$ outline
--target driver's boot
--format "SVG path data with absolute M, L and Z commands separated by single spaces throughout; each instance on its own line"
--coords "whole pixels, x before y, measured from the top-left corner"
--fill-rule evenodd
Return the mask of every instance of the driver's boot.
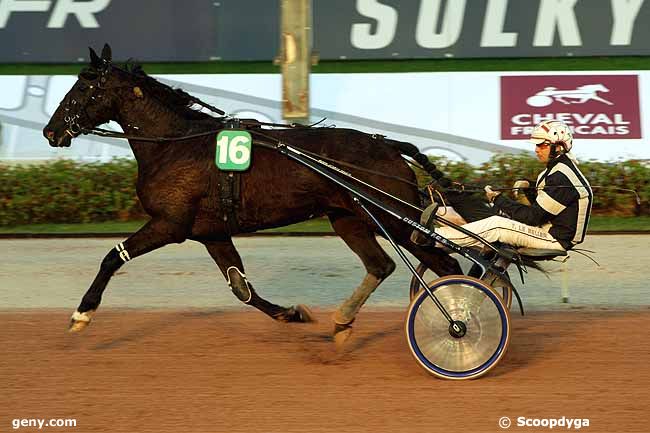
M 434 229 L 434 225 L 436 212 L 440 204 L 433 202 L 423 212 L 420 219 L 420 224 L 433 231 Z M 435 242 L 418 230 L 414 229 L 410 237 L 411 242 L 417 245 L 424 246 L 432 246 Z

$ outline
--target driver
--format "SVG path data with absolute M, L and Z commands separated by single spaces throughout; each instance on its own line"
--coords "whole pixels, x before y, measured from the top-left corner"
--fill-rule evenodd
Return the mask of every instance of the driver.
M 529 206 L 512 200 L 492 189 L 489 185 L 485 187 L 486 196 L 495 209 L 511 218 L 495 215 L 466 224 L 461 227 L 479 235 L 490 242 L 499 242 L 517 247 L 556 250 L 569 250 L 584 240 L 588 224 L 593 198 L 592 190 L 587 180 L 577 167 L 577 162 L 571 151 L 573 142 L 571 130 L 564 122 L 555 120 L 546 120 L 535 126 L 529 141 L 534 144 L 537 157 L 547 167 L 538 175 L 535 187 L 537 193 L 535 201 Z M 435 228 L 435 232 L 461 246 L 480 246 L 480 242 L 448 226 Z

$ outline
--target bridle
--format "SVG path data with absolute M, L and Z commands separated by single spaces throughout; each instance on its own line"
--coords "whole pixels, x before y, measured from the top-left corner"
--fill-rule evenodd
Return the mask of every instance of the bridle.
M 94 127 L 87 128 L 82 126 L 79 122 L 83 115 L 86 119 L 90 119 L 85 107 L 82 108 L 80 103 L 73 98 L 66 98 L 64 108 L 64 121 L 67 127 L 65 132 L 73 138 L 83 134 L 91 134 L 105 137 L 131 139 L 143 141 L 158 142 L 182 140 L 194 138 L 211 134 L 219 131 L 217 130 L 177 137 L 146 137 L 132 136 L 125 134 Z M 86 84 L 90 92 L 89 100 L 95 100 L 103 96 L 103 91 L 128 87 L 134 87 L 132 83 L 121 85 L 106 86 L 111 71 L 115 69 L 133 77 L 142 78 L 127 69 L 115 65 L 110 61 L 102 58 L 102 65 L 95 69 L 99 75 L 97 78 L 90 79 L 83 76 L 83 71 L 77 78 Z M 189 100 L 223 117 L 221 119 L 228 120 L 233 119 L 222 110 L 204 102 L 192 95 L 186 94 Z M 261 125 L 278 126 L 287 126 L 285 125 L 257 122 Z M 80 107 L 75 110 L 75 106 Z
M 67 127 L 65 131 L 71 138 L 75 138 L 84 132 L 86 128 L 82 127 L 79 121 L 83 115 L 87 120 L 89 118 L 86 107 L 81 105 L 75 98 L 66 98 L 64 108 L 64 121 Z M 104 91 L 113 88 L 126 87 L 124 86 L 105 87 L 111 67 L 113 67 L 110 61 L 102 60 L 103 64 L 102 67 L 97 69 L 99 76 L 95 79 L 89 79 L 84 77 L 82 72 L 77 78 L 88 86 L 89 96 L 89 100 L 95 101 L 98 98 L 103 97 L 102 93 L 98 93 L 98 91 Z M 85 90 L 82 90 L 86 95 Z

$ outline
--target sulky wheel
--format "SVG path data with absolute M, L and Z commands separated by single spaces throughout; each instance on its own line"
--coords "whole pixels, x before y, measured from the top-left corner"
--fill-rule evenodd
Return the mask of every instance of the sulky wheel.
M 512 304 L 513 296 L 512 290 L 510 285 L 503 282 L 497 277 L 489 273 L 484 280 L 487 284 L 496 290 L 501 296 L 504 304 L 509 311 Z M 415 271 L 426 281 L 439 277 L 435 273 L 427 268 L 423 263 L 419 263 Z M 412 276 L 410 282 L 409 290 L 410 300 L 413 300 L 418 293 L 422 289 L 418 280 L 415 276 Z M 480 275 L 473 275 L 474 266 L 470 271 L 470 276 L 474 276 L 478 277 Z
M 448 379 L 473 379 L 485 374 L 499 362 L 507 348 L 510 336 L 510 323 L 509 314 L 500 296 L 483 281 L 463 275 L 442 277 L 429 284 L 430 289 L 461 330 L 461 332 L 454 331 L 448 321 L 426 291 L 420 291 L 411 302 L 406 320 L 405 329 L 408 343 L 414 357 L 426 371 L 438 377 Z

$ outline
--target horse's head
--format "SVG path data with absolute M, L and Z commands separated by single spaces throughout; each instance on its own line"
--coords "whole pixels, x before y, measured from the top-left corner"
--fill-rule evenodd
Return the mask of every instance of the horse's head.
M 90 65 L 82 70 L 75 83 L 63 99 L 43 130 L 44 135 L 52 147 L 67 147 L 71 145 L 71 140 L 82 133 L 84 129 L 96 127 L 113 119 L 115 115 L 115 105 L 116 92 L 110 91 L 123 86 L 111 62 L 111 48 L 106 44 L 103 49 L 100 58 L 91 47 L 90 50 Z

